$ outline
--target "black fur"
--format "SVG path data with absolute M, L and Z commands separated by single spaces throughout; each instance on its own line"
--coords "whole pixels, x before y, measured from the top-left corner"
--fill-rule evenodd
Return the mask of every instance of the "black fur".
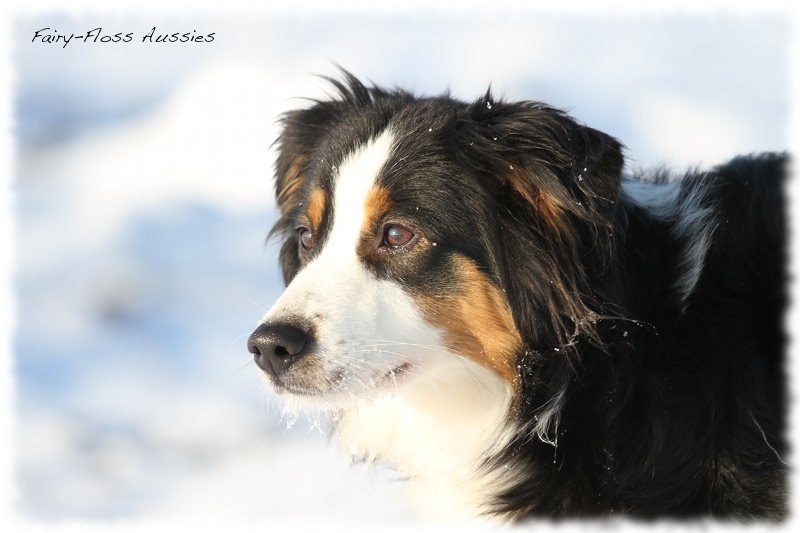
M 683 177 L 674 202 L 652 210 L 626 192 L 621 144 L 607 135 L 579 124 L 559 110 L 534 102 L 505 103 L 488 94 L 470 105 L 448 97 L 418 98 L 406 92 L 368 88 L 345 72 L 343 82 L 333 81 L 338 96 L 284 116 L 277 170 L 277 189 L 282 216 L 274 231 L 287 237 L 281 255 L 285 279 L 290 282 L 302 264 L 293 227 L 311 182 L 330 190 L 327 180 L 344 155 L 390 125 L 400 139 L 381 179 L 409 224 L 425 225 L 426 234 L 439 244 L 433 251 L 369 265 L 377 276 L 400 280 L 413 291 L 450 291 L 449 260 L 457 255 L 472 259 L 507 296 L 525 346 L 517 355 L 519 396 L 508 418 L 518 435 L 504 451 L 486 460 L 485 469 L 508 468 L 515 485 L 486 504 L 496 513 L 514 518 L 536 515 L 565 516 L 623 513 L 643 517 L 718 517 L 783 519 L 787 513 L 784 420 L 787 400 L 783 373 L 785 286 L 785 220 L 782 187 L 787 157 L 778 153 L 739 158 L 707 172 L 694 172 Z M 536 434 L 537 420 L 549 406 L 556 408 L 550 434 Z M 709 238 L 703 253 L 685 256 L 704 234 Z M 706 213 L 699 226 L 684 231 L 686 217 Z M 636 179 L 658 183 L 669 178 L 662 172 Z

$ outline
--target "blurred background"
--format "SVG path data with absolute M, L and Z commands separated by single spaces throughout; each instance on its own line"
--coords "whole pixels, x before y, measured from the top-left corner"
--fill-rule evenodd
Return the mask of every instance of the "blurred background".
M 277 215 L 272 190 L 273 143 L 280 113 L 306 104 L 302 97 L 324 97 L 328 88 L 316 75 L 336 75 L 336 64 L 371 82 L 433 95 L 448 90 L 455 97 L 474 100 L 489 88 L 506 98 L 541 100 L 568 110 L 575 118 L 620 139 L 627 147 L 629 170 L 664 165 L 680 170 L 719 163 L 739 153 L 788 148 L 790 20 L 781 15 L 718 15 L 584 16 L 489 9 L 475 12 L 402 14 L 352 13 L 197 16 L 17 16 L 12 21 L 15 249 L 13 359 L 15 384 L 13 509 L 20 523 L 85 525 L 190 523 L 196 525 L 405 527 L 417 521 L 399 497 L 392 472 L 345 464 L 315 414 L 289 421 L 281 415 L 280 402 L 264 390 L 245 344 L 253 328 L 282 290 L 275 245 L 264 240 Z M 37 29 L 43 34 L 80 35 L 99 27 L 102 35 L 134 33 L 130 43 L 31 41 Z M 155 27 L 155 34 L 215 35 L 213 42 L 143 43 L 141 39 Z

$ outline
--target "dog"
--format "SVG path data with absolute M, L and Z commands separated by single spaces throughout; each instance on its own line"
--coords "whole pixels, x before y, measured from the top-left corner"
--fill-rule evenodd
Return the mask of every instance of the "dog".
M 513 522 L 528 517 L 712 517 L 780 521 L 787 516 L 787 444 L 783 433 L 788 399 L 783 374 L 785 287 L 785 214 L 782 187 L 789 161 L 785 152 L 743 156 L 707 171 L 692 171 L 678 179 L 661 169 L 639 177 L 627 176 L 621 142 L 541 102 L 504 102 L 489 93 L 469 104 L 448 96 L 419 97 L 403 90 L 367 86 L 345 71 L 331 82 L 333 95 L 283 116 L 277 146 L 276 191 L 280 217 L 271 233 L 282 238 L 280 260 L 287 288 L 249 338 L 248 347 L 270 388 L 291 402 L 328 411 L 341 445 L 355 459 L 390 463 L 408 480 L 412 500 L 423 514 L 436 518 L 487 517 Z

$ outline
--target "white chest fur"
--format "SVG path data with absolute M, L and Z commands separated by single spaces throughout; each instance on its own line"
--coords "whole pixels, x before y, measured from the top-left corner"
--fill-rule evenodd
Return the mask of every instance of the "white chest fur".
M 409 478 L 408 492 L 412 503 L 422 514 L 435 519 L 455 519 L 477 516 L 483 511 L 487 499 L 507 482 L 499 472 L 482 473 L 481 466 L 486 457 L 505 444 L 510 435 L 506 428 L 506 419 L 512 395 L 510 385 L 488 369 L 455 355 L 448 354 L 425 366 L 425 376 L 414 376 L 396 390 L 373 398 L 357 400 L 338 414 L 337 435 L 346 453 L 371 461 L 387 462 L 395 466 L 401 476 Z

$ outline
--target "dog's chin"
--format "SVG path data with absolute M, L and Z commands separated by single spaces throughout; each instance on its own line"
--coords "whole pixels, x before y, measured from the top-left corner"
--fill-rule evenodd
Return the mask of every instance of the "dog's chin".
M 344 373 L 337 372 L 335 376 L 325 379 L 326 386 L 321 387 L 318 380 L 295 375 L 286 378 L 269 376 L 268 380 L 270 388 L 277 394 L 297 404 L 307 404 L 318 407 L 322 404 L 335 408 L 360 400 L 392 394 L 401 391 L 408 381 L 412 380 L 415 367 L 412 363 L 406 362 L 394 367 L 385 373 L 373 375 L 365 379 L 348 379 Z

